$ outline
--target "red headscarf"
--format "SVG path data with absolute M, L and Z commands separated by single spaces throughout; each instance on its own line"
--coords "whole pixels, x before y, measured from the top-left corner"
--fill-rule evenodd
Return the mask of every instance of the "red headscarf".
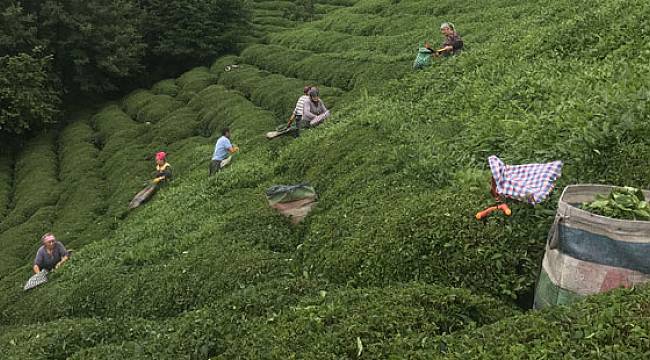
M 157 161 L 164 161 L 166 160 L 166 156 L 167 154 L 165 152 L 161 151 L 156 153 L 155 157 Z

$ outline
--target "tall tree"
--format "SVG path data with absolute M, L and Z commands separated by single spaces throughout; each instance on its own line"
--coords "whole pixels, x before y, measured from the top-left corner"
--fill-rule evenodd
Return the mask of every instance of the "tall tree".
M 53 57 L 43 48 L 42 43 L 37 37 L 38 28 L 35 16 L 27 12 L 19 1 L 7 0 L 0 0 L 0 132 L 4 137 L 24 133 L 33 128 L 56 122 L 58 117 L 61 100 L 61 91 L 57 77 L 51 68 Z
M 143 69 L 141 62 L 146 46 L 140 32 L 141 13 L 133 0 L 47 0 L 42 2 L 39 13 L 39 36 L 46 40 L 49 47 L 54 52 L 56 69 L 60 74 L 66 89 L 100 93 L 117 89 L 116 83 L 120 79 L 131 77 Z
M 34 16 L 25 11 L 20 2 L 3 0 L 0 3 L 0 56 L 13 55 L 22 52 L 28 52 L 41 43 L 37 38 L 37 25 Z
M 61 101 L 60 92 L 56 79 L 52 75 L 50 67 L 52 56 L 43 56 L 37 51 L 32 55 L 23 53 L 13 56 L 8 55 L 0 57 L 0 131 L 13 134 L 21 134 L 32 128 L 37 128 L 56 121 Z
M 190 65 L 203 62 L 230 49 L 237 40 L 249 14 L 245 1 L 237 0 L 139 0 L 139 4 L 146 13 L 143 29 L 149 48 L 150 59 L 159 59 L 163 62 L 168 63 Z

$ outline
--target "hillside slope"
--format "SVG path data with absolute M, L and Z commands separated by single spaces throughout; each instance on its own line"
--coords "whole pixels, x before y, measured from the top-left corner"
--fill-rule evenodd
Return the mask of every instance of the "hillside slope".
M 136 92 L 90 116 L 77 119 L 59 133 L 35 138 L 20 154 L 0 158 L 0 165 L 14 174 L 0 177 L 0 239 L 4 250 L 0 272 L 0 352 L 8 359 L 223 358 L 593 358 L 644 358 L 650 355 L 650 288 L 619 290 L 568 306 L 525 312 L 536 279 L 558 194 L 541 206 L 514 205 L 512 218 L 493 217 L 482 224 L 472 214 L 490 203 L 486 156 L 497 154 L 510 164 L 561 159 L 566 163 L 559 187 L 578 182 L 609 183 L 649 188 L 650 87 L 645 79 L 650 79 L 650 5 L 644 1 L 551 1 L 547 3 L 495 0 L 481 2 L 362 0 L 357 2 L 332 0 L 319 20 L 271 31 L 239 53 Z M 266 140 L 262 135 L 285 120 L 306 83 L 318 84 L 334 116 L 319 128 L 303 132 L 299 139 Z M 22 291 L 38 235 L 50 228 L 77 250 L 72 261 L 53 275 L 51 283 L 26 293 Z M 267 206 L 263 191 L 272 184 L 309 182 L 319 191 L 319 204 L 303 224 L 293 226 Z M 410 71 L 414 47 L 422 39 L 438 40 L 437 26 L 448 19 L 456 24 L 468 46 L 462 55 L 438 61 L 426 71 Z M 150 157 L 156 150 L 168 150 L 177 178 L 143 207 L 127 214 L 126 205 L 153 167 Z M 228 169 L 208 179 L 208 161 L 220 129 L 229 125 L 242 152 Z M 286 1 L 259 1 L 256 18 L 279 17 Z

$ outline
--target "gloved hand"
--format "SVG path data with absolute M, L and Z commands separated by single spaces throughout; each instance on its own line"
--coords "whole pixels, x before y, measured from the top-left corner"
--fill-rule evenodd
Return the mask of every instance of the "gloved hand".
M 160 177 L 156 178 L 155 177 L 152 181 L 153 184 L 157 184 L 163 179 Z
M 233 153 L 235 153 L 239 151 L 239 147 L 238 146 L 234 146 L 233 149 L 234 150 Z

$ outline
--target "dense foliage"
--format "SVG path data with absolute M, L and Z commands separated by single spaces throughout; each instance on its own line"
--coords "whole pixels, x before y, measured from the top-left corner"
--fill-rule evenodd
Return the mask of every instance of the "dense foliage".
M 178 73 L 190 66 L 207 60 L 234 47 L 249 16 L 244 2 L 231 0 L 159 1 L 119 0 L 113 1 L 89 0 L 0 0 L 0 104 L 3 110 L 0 116 L 0 131 L 20 133 L 57 121 L 62 97 L 72 105 L 78 102 L 80 95 L 114 93 L 130 87 L 133 81 L 147 82 L 152 73 L 163 71 Z
M 30 129 L 41 128 L 58 120 L 59 109 L 61 101 L 60 88 L 58 82 L 51 72 L 52 56 L 43 56 L 38 53 L 31 55 L 24 52 L 13 56 L 8 55 L 0 57 L 0 131 L 16 134 L 20 134 Z
M 473 213 L 491 203 L 487 157 L 494 154 L 513 164 L 561 159 L 566 163 L 557 190 L 570 183 L 590 182 L 650 188 L 648 100 L 650 3 L 646 1 L 550 1 L 545 3 L 502 0 L 471 1 L 387 0 L 345 0 L 318 1 L 314 8 L 324 16 L 308 24 L 287 23 L 288 32 L 272 33 L 292 1 L 252 1 L 256 24 L 250 45 L 237 56 L 228 56 L 134 92 L 94 113 L 77 115 L 61 132 L 41 134 L 17 154 L 0 155 L 0 167 L 12 173 L 0 178 L 0 204 L 6 204 L 0 228 L 0 302 L 0 354 L 9 359 L 230 358 L 395 358 L 631 358 L 648 358 L 650 287 L 615 291 L 566 306 L 525 313 L 538 272 L 559 191 L 541 205 L 512 204 L 513 217 L 475 221 Z M 263 134 L 286 120 L 305 84 L 319 85 L 333 116 L 317 129 L 304 131 L 299 138 L 264 139 Z M 40 233 L 52 229 L 76 251 L 71 261 L 51 275 L 51 282 L 30 292 L 22 291 Z M 306 180 L 318 190 L 319 204 L 303 223 L 294 226 L 267 206 L 263 191 L 271 185 L 298 183 Z M 422 72 L 409 70 L 418 42 L 437 39 L 441 21 L 454 21 L 468 48 L 459 56 L 439 60 Z M 125 207 L 153 170 L 152 153 L 166 150 L 177 177 L 148 203 L 130 214 Z M 220 129 L 228 125 L 242 153 L 224 171 L 208 178 L 208 161 Z
M 180 1 L 158 0 L 138 0 L 146 14 L 143 26 L 144 35 L 152 58 L 164 59 L 167 63 L 174 63 L 177 67 L 181 64 L 200 64 L 232 48 L 239 36 L 239 32 L 244 31 L 246 20 L 248 15 L 242 1 L 236 0 L 198 0 Z

